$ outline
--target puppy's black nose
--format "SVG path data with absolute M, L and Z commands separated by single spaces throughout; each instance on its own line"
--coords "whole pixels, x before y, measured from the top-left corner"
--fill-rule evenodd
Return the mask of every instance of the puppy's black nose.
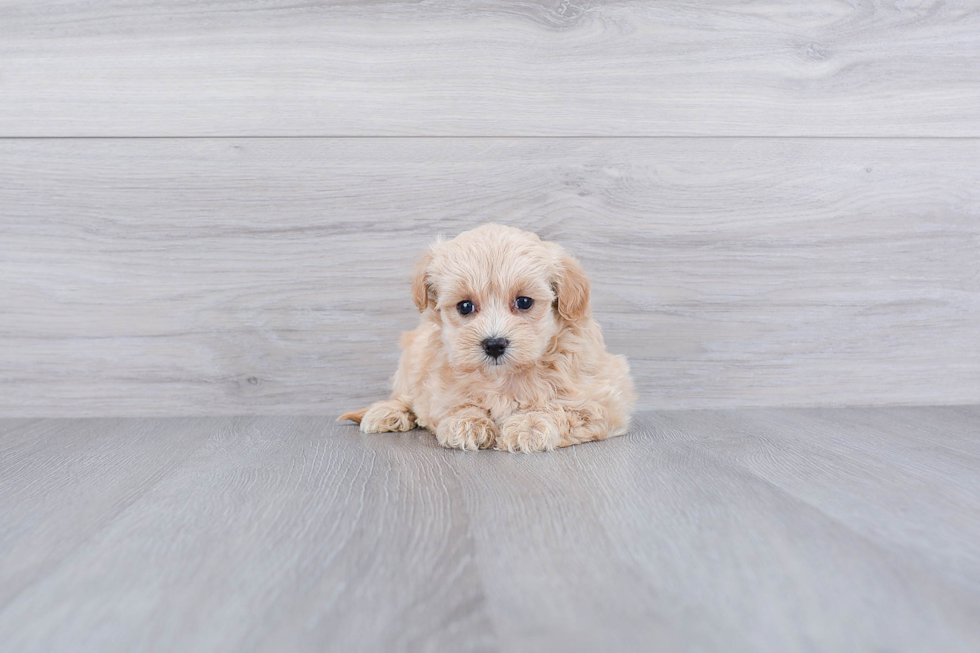
M 487 338 L 482 343 L 482 347 L 487 354 L 495 359 L 501 356 L 505 351 L 509 343 L 505 338 Z

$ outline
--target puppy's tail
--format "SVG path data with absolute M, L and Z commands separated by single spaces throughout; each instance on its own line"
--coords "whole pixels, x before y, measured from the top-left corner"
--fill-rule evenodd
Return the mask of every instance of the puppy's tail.
M 369 408 L 364 408 L 358 410 L 350 411 L 346 412 L 338 417 L 337 421 L 349 420 L 354 422 L 360 424 L 362 420 L 368 409 Z

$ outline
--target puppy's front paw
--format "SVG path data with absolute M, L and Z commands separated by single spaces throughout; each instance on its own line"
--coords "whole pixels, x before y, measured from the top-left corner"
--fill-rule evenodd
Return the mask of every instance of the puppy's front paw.
M 360 422 L 360 430 L 365 433 L 399 432 L 410 430 L 415 427 L 415 417 L 401 401 L 388 400 L 377 402 L 369 407 Z
M 558 425 L 551 416 L 543 412 L 532 411 L 513 415 L 503 423 L 496 448 L 512 452 L 522 452 L 526 453 L 553 450 L 559 446 L 561 438 Z
M 436 436 L 440 445 L 449 448 L 454 448 L 473 451 L 492 447 L 495 441 L 497 433 L 496 426 L 485 412 L 478 409 L 457 411 L 440 421 L 436 429 Z

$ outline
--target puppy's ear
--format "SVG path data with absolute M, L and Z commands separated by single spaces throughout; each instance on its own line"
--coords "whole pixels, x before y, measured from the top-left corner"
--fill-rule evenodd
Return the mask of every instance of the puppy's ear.
M 428 273 L 428 267 L 433 259 L 431 250 L 427 250 L 417 262 L 414 269 L 412 284 L 412 293 L 414 302 L 420 312 L 424 312 L 429 307 L 435 305 L 436 300 L 434 288 L 430 284 Z
M 590 315 L 590 283 L 582 267 L 576 259 L 561 250 L 558 262 L 558 274 L 552 283 L 557 297 L 557 308 L 560 315 L 570 322 L 576 322 Z

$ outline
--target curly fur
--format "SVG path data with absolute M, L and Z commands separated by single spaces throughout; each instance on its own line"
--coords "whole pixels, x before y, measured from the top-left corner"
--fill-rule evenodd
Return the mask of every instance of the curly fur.
M 365 433 L 404 431 L 420 426 L 433 431 L 440 445 L 467 450 L 487 448 L 525 452 L 542 451 L 625 434 L 636 398 L 626 358 L 607 353 L 599 325 L 592 319 L 589 282 L 579 263 L 556 244 L 541 241 L 538 235 L 491 223 L 431 246 L 416 265 L 412 286 L 413 298 L 423 317 L 419 327 L 402 335 L 401 346 L 403 350 L 390 398 L 340 416 L 359 423 Z M 500 359 L 488 357 L 480 344 L 487 338 L 505 338 L 510 342 Z M 467 317 L 459 314 L 456 304 L 465 300 L 473 302 L 477 309 Z M 530 310 L 520 311 L 514 304 L 519 295 L 535 300 Z

